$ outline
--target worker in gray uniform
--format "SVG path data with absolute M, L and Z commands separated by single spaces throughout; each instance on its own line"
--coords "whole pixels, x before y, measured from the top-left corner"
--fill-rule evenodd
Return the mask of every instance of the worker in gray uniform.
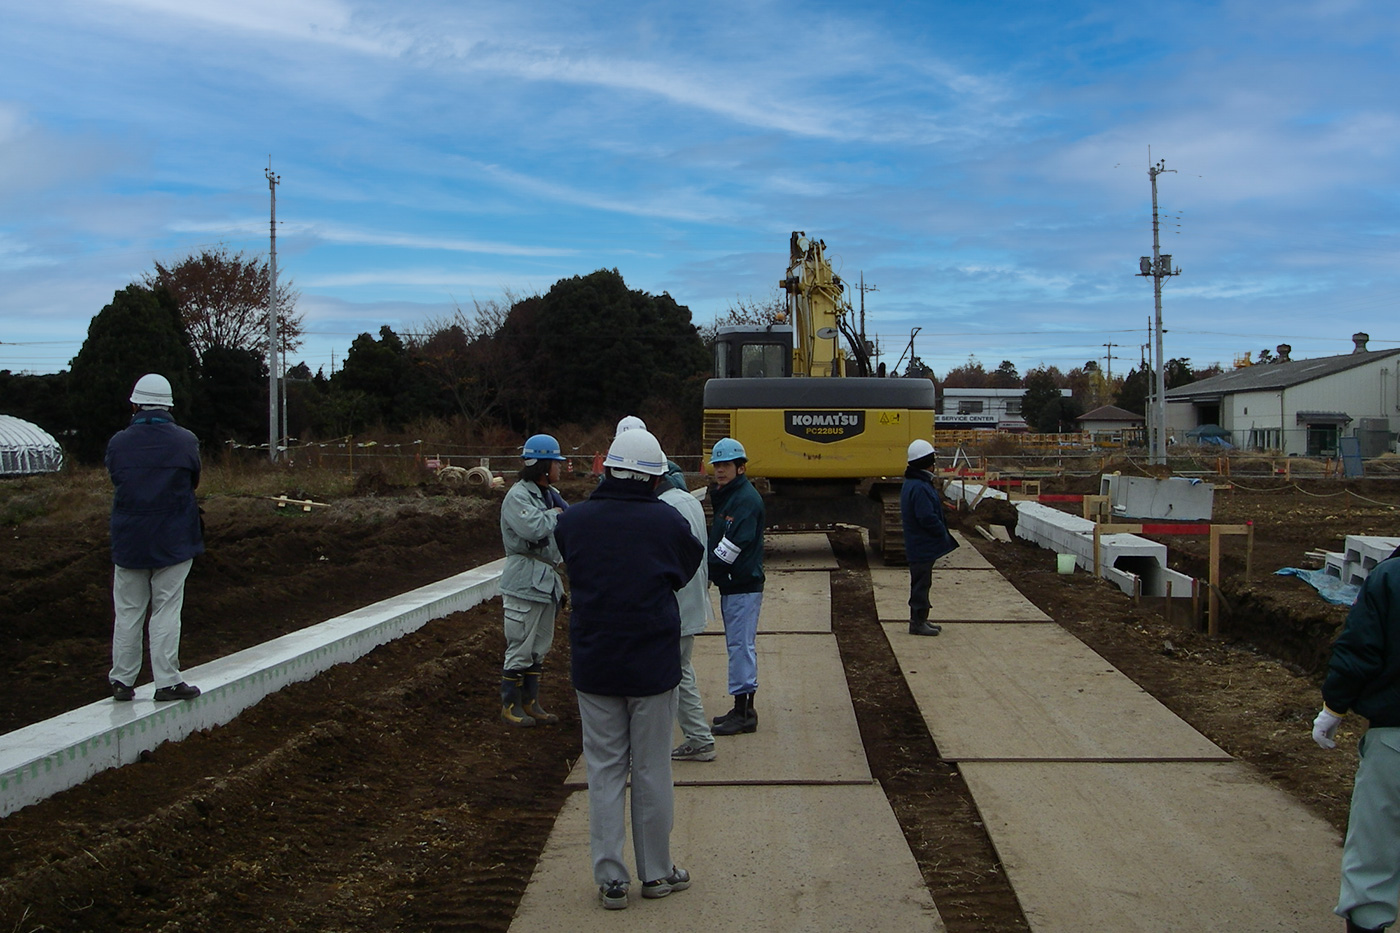
M 552 484 L 558 482 L 564 461 L 558 441 L 548 433 L 531 436 L 522 447 L 523 468 L 502 502 L 500 526 L 506 557 L 498 587 L 502 597 L 506 646 L 501 686 L 501 714 L 504 721 L 518 727 L 558 723 L 558 716 L 545 711 L 538 701 L 544 658 L 552 644 L 555 620 L 565 594 L 558 568 L 561 558 L 553 536 L 559 516 L 568 506 Z
M 1400 898 L 1400 552 L 1399 548 L 1369 572 L 1334 644 L 1322 692 L 1324 704 L 1313 725 L 1313 739 L 1324 749 L 1336 748 L 1335 733 L 1347 712 L 1355 712 L 1370 723 L 1357 748 L 1360 758 L 1356 773 L 1342 858 L 1340 896 L 1334 912 L 1345 919 L 1347 933 L 1379 933 L 1397 920 L 1397 902 Z

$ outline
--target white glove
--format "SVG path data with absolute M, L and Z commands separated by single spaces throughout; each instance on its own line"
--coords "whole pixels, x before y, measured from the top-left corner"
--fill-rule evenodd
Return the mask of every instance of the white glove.
M 1313 724 L 1312 737 L 1319 746 L 1324 749 L 1332 749 L 1336 748 L 1335 735 L 1342 718 L 1334 713 L 1324 705 Z
M 725 536 L 714 549 L 712 552 L 717 559 L 726 564 L 733 564 L 741 552 L 741 548 L 735 544 Z

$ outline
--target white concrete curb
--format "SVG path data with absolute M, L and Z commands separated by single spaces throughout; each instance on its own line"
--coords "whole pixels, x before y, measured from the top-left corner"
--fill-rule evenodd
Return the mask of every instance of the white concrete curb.
M 80 783 L 100 771 L 135 762 L 142 753 L 200 730 L 229 722 L 242 711 L 290 683 L 307 680 L 337 664 L 354 661 L 375 648 L 414 631 L 430 621 L 472 607 L 497 595 L 497 584 L 504 558 L 185 671 L 188 680 L 204 691 L 195 700 L 155 703 L 152 683 L 139 687 L 133 702 L 98 701 L 65 714 L 0 736 L 0 817 Z

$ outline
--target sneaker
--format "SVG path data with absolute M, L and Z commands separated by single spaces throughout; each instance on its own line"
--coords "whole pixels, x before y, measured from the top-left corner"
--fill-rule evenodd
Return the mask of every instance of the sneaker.
M 693 744 L 688 741 L 672 750 L 671 755 L 672 760 L 680 761 L 685 760 L 705 762 L 713 761 L 717 758 L 714 743 L 702 744 Z
M 115 701 L 130 701 L 134 699 L 134 688 L 126 685 L 118 681 L 110 681 L 110 687 Z
M 628 883 L 623 881 L 610 881 L 599 887 L 599 896 L 605 909 L 614 910 L 626 909 L 628 905 Z
M 912 620 L 909 624 L 909 634 L 925 636 L 937 636 L 941 631 L 941 626 L 925 621 L 918 621 Z
M 664 878 L 646 882 L 642 886 L 642 896 L 649 899 L 662 898 L 673 892 L 687 889 L 691 883 L 690 876 L 686 870 L 673 867 L 671 873 Z
M 201 693 L 200 688 L 181 682 L 175 685 L 159 688 L 154 691 L 154 700 L 159 701 L 188 700 L 198 697 Z

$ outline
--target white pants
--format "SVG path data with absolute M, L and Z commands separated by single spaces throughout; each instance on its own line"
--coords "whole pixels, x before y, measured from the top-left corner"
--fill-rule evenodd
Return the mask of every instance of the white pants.
M 640 881 L 649 881 L 667 877 L 673 868 L 669 846 L 673 820 L 673 790 L 670 752 L 673 723 L 676 712 L 676 690 L 647 697 L 618 697 L 577 692 L 589 789 L 590 843 L 595 884 L 632 880 L 623 858 L 625 799 L 629 770 L 631 777 L 631 818 L 634 852 Z
M 693 648 L 695 636 L 681 636 L 682 679 L 677 689 L 678 696 L 677 715 L 679 725 L 686 741 L 697 746 L 714 743 L 710 721 L 706 716 L 692 661 Z
M 113 663 L 108 679 L 134 687 L 142 665 L 143 631 L 146 627 L 148 610 L 151 665 L 156 689 L 182 683 L 179 661 L 179 646 L 185 582 L 192 566 L 192 559 L 171 566 L 152 569 L 131 569 L 114 566 L 113 596 L 115 615 L 112 649 Z

